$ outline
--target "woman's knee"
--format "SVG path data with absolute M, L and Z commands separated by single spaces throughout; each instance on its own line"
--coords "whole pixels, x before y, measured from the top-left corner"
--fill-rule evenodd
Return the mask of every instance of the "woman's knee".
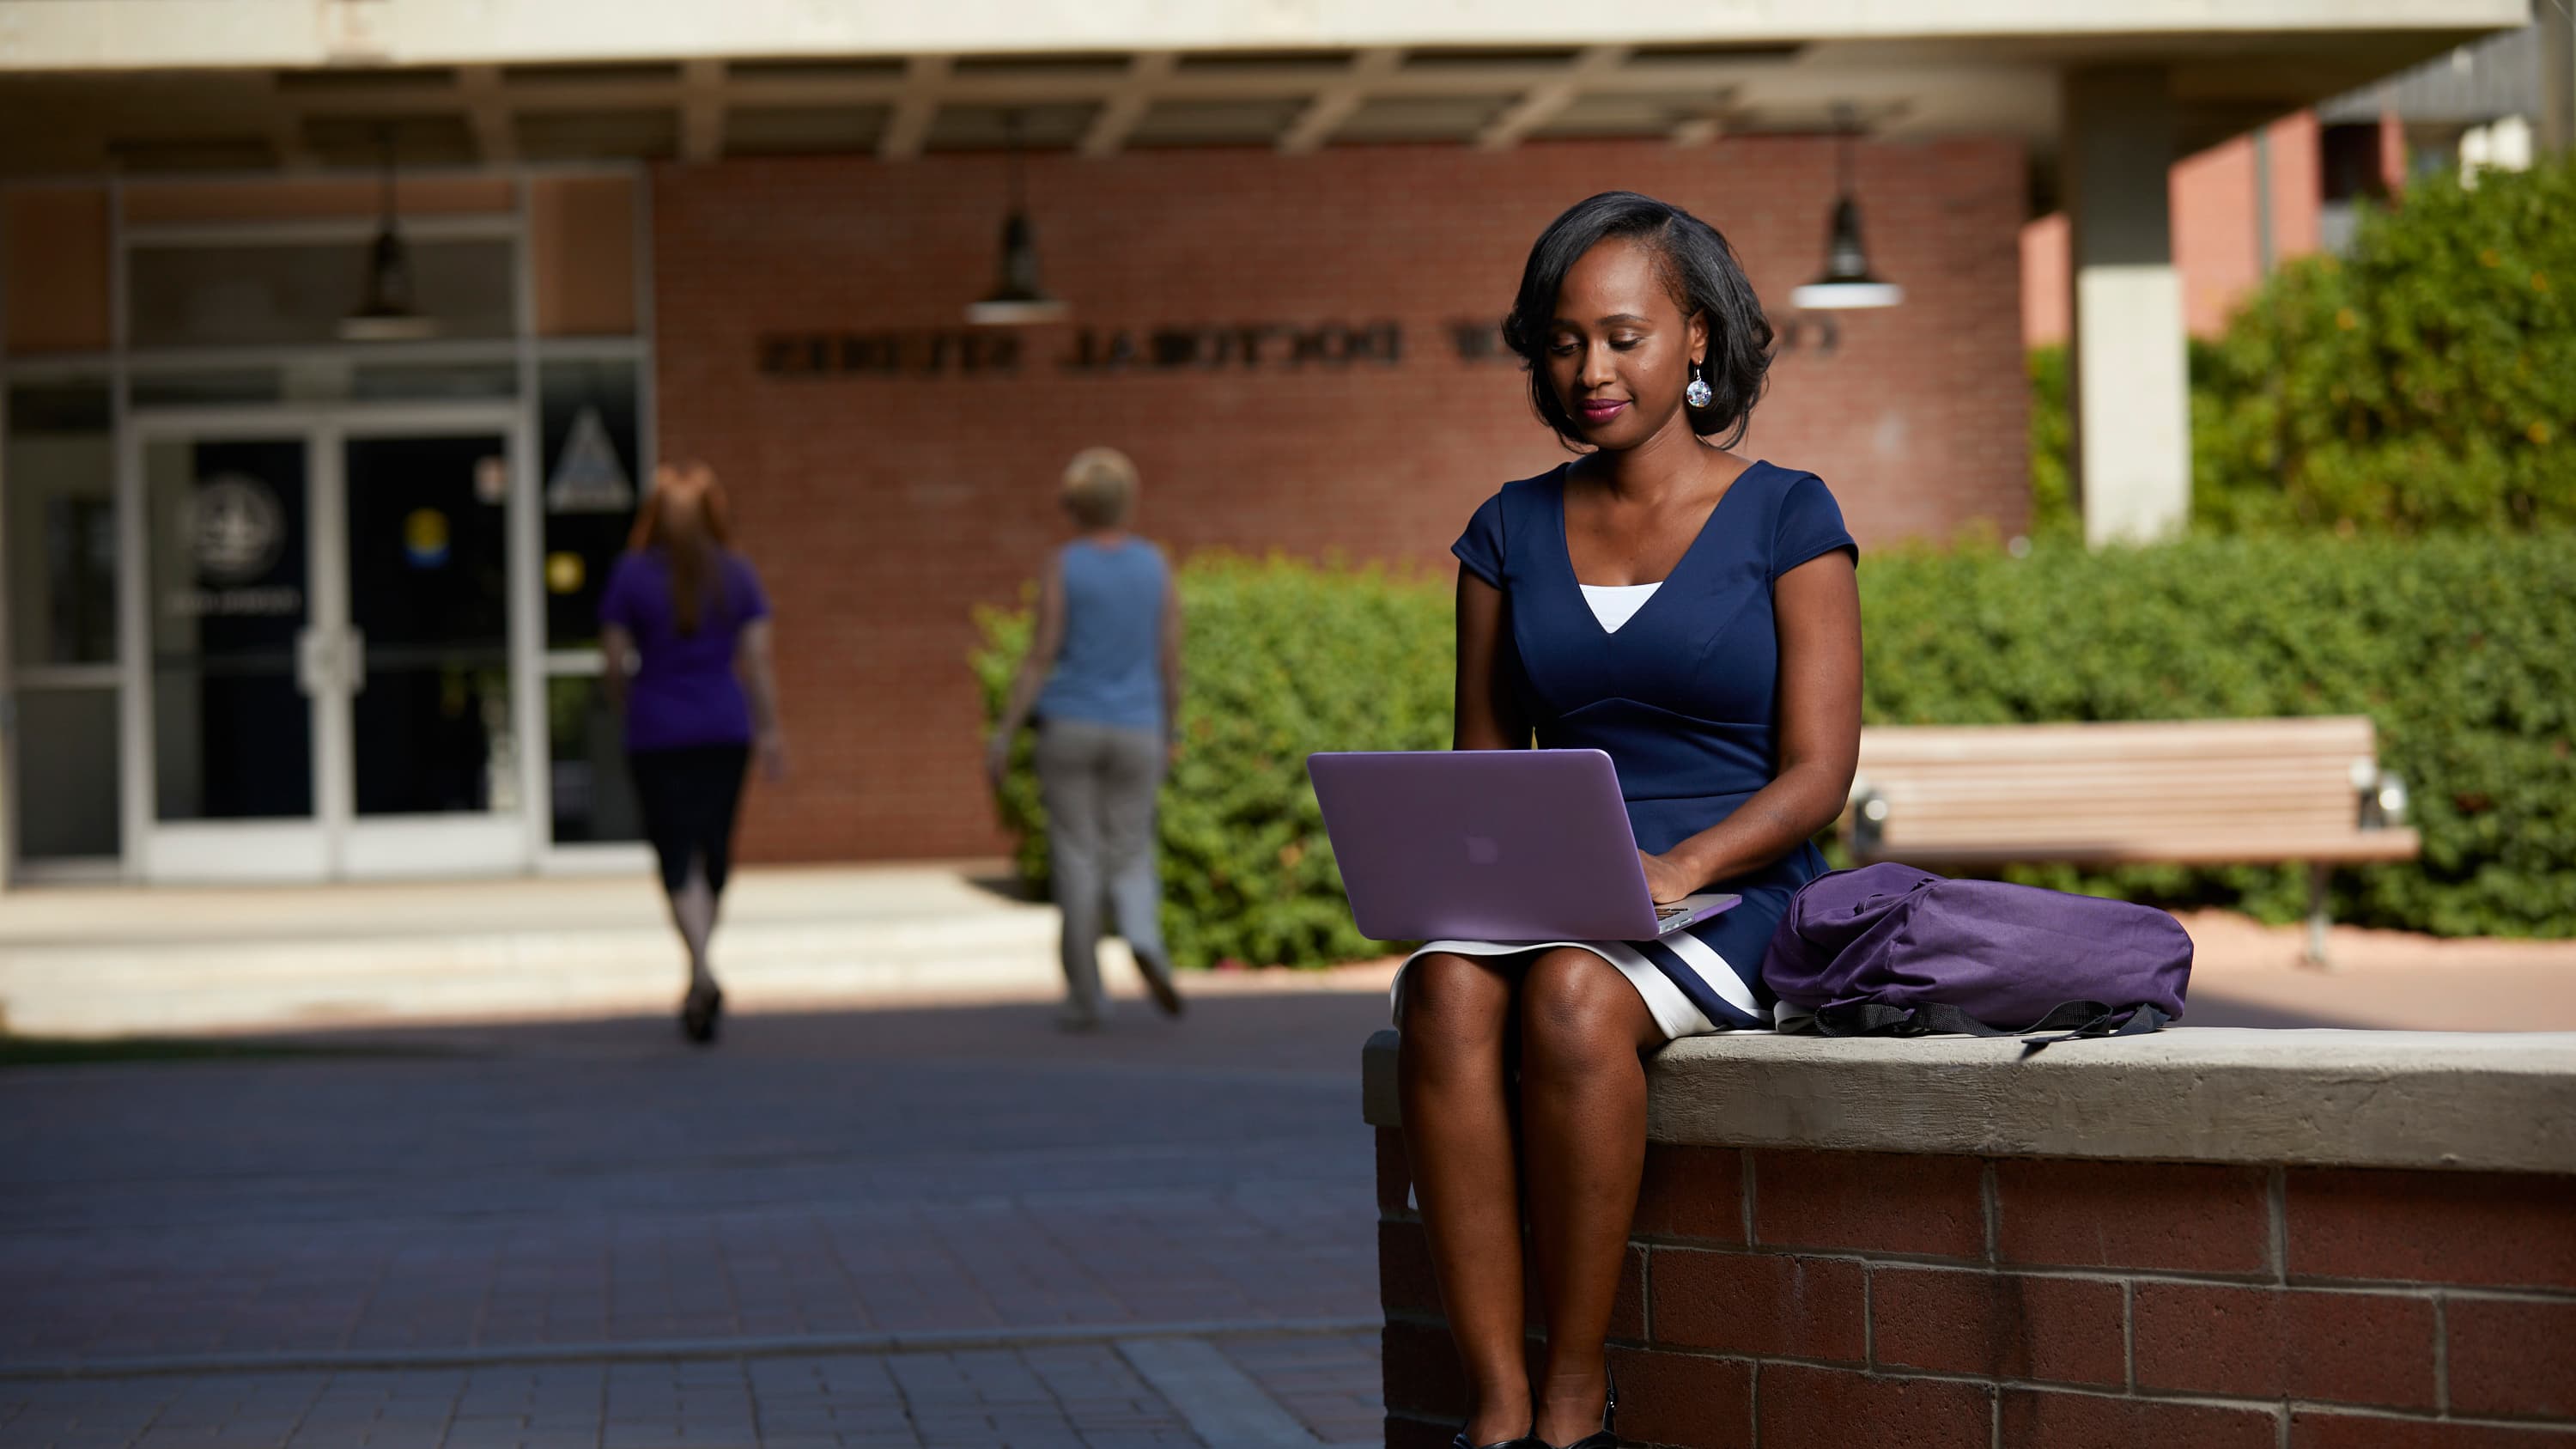
M 1523 982 L 1521 1023 L 1524 1070 L 1546 1071 L 1558 1066 L 1633 1054 L 1639 1047 L 1650 1019 L 1637 989 L 1613 965 L 1587 950 L 1562 949 L 1549 952 L 1532 963 Z
M 1415 959 L 1404 968 L 1399 995 L 1398 1025 L 1406 1043 L 1435 1048 L 1499 1044 L 1511 1007 L 1510 981 L 1488 965 L 1473 958 L 1451 953 L 1431 953 Z

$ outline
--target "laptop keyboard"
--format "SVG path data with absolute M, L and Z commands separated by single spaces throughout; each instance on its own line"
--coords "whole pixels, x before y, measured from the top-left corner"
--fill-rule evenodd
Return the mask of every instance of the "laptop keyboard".
M 1667 920 L 1687 914 L 1691 908 L 1680 905 L 1668 905 L 1656 907 L 1656 917 L 1658 921 Z

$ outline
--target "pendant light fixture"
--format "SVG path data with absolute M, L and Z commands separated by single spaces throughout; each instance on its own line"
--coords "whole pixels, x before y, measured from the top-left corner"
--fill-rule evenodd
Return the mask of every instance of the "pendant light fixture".
M 1046 294 L 1040 285 L 1033 227 L 1026 211 L 1019 147 L 1019 116 L 1016 111 L 1005 113 L 1006 149 L 1009 205 L 1002 231 L 999 275 L 993 291 L 966 309 L 970 324 L 992 326 L 1025 326 L 1062 321 L 1070 313 L 1067 304 Z
M 1860 216 L 1851 181 L 1853 125 L 1849 107 L 1837 106 L 1835 115 L 1837 135 L 1837 198 L 1831 214 L 1825 271 L 1814 281 L 1793 289 L 1792 304 L 1805 311 L 1893 307 L 1903 302 L 1903 287 L 1877 278 L 1869 269 L 1862 244 Z
M 423 339 L 436 334 L 436 322 L 415 310 L 409 256 L 398 231 L 395 188 L 395 148 L 392 128 L 382 130 L 382 210 L 379 230 L 370 247 L 365 292 L 357 309 L 341 319 L 337 331 L 342 339 L 352 341 L 394 341 Z

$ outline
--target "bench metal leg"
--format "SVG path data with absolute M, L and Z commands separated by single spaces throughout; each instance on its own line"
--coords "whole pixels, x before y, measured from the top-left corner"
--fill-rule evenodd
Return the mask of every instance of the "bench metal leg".
M 2324 864 L 2311 864 L 2309 868 L 2310 898 L 2307 943 L 2304 960 L 2307 965 L 2323 969 L 2330 969 L 2327 950 L 2329 916 L 2327 889 L 2331 868 Z

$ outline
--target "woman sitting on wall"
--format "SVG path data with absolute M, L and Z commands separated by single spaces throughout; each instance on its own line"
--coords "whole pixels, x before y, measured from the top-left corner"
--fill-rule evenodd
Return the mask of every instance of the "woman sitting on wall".
M 1770 1025 L 1770 1000 L 1757 975 L 1765 946 L 1792 893 L 1824 868 L 1809 838 L 1839 814 L 1855 770 L 1860 725 L 1861 644 L 1854 547 L 1829 491 L 1814 475 L 1733 454 L 1763 387 L 1773 332 L 1725 239 L 1690 213 L 1634 193 L 1603 193 L 1569 209 L 1535 243 L 1504 331 L 1527 366 L 1535 411 L 1579 457 L 1541 476 L 1508 484 L 1477 510 L 1458 544 L 1456 748 L 1601 748 L 1613 758 L 1654 899 L 1666 903 L 1703 890 L 1740 893 L 1739 907 L 1656 942 L 1605 941 L 1535 950 L 1506 943 L 1434 941 L 1407 962 L 1396 983 L 1402 1112 L 1415 1189 L 1472 1401 L 1458 1445 L 1615 1447 L 1605 1340 L 1642 1173 L 1647 1102 L 1642 1057 L 1677 1037 Z M 1535 1384 L 1524 1355 L 1523 1184 L 1548 1346 Z

